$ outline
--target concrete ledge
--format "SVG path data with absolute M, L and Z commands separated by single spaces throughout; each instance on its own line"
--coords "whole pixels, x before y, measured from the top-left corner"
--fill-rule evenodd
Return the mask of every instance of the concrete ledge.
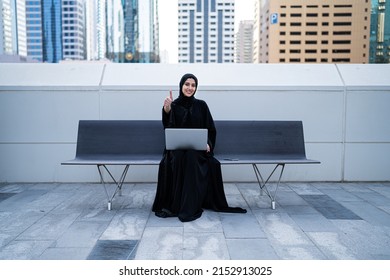
M 390 181 L 389 165 L 390 127 L 388 123 L 390 116 L 390 65 L 324 64 L 137 64 L 68 63 L 64 64 L 12 64 L 2 63 L 0 69 L 0 182 L 95 182 L 99 180 L 95 169 L 77 168 L 59 165 L 62 161 L 73 158 L 75 153 L 78 121 L 90 119 L 115 119 L 160 120 L 163 100 L 170 90 L 177 96 L 179 80 L 184 73 L 191 72 L 198 76 L 200 84 L 196 97 L 207 101 L 215 120 L 303 120 L 307 157 L 320 160 L 322 164 L 314 166 L 296 166 L 286 169 L 284 180 L 289 181 Z M 255 181 L 250 167 L 224 167 L 224 178 L 228 181 Z M 152 182 L 156 180 L 156 167 L 139 167 L 129 173 L 127 180 L 133 182 Z

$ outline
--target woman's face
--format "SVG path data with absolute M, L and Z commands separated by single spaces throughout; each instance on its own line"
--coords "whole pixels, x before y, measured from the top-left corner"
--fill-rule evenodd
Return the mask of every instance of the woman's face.
M 190 97 L 195 93 L 196 89 L 196 84 L 194 79 L 190 78 L 188 78 L 184 83 L 182 87 L 182 91 L 183 93 L 186 97 Z

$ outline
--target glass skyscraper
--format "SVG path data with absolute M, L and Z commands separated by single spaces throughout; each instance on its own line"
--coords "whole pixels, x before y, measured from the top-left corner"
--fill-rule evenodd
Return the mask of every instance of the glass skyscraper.
M 135 63 L 150 63 L 159 62 L 158 27 L 158 15 L 157 10 L 158 0 L 123 0 L 124 28 L 124 62 Z
M 13 55 L 18 55 L 26 57 L 27 53 L 26 38 L 26 21 L 25 0 L 0 0 L 0 54 Z
M 106 49 L 106 56 L 110 61 L 117 62 L 124 62 L 124 16 L 123 14 L 124 0 L 108 0 L 106 8 Z
M 42 3 L 42 57 L 43 61 L 48 62 L 58 62 L 63 59 L 62 29 L 62 0 L 43 0 Z
M 63 0 L 43 0 L 29 1 L 26 1 L 26 18 L 27 40 L 27 51 L 29 56 L 36 60 L 43 62 L 56 63 L 64 59 L 77 60 L 85 59 L 85 43 L 84 6 L 82 0 L 75 0 L 71 1 Z
M 370 39 L 370 46 L 369 63 L 390 63 L 390 0 L 372 0 L 371 5 L 372 5 L 371 16 Z

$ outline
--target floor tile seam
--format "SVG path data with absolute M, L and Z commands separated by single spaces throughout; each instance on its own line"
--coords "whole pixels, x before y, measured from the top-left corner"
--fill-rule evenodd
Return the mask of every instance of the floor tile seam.
M 262 240 L 270 240 L 266 237 L 227 237 L 224 239 L 228 241 L 235 240 L 245 240 L 249 241 Z
M 33 223 L 31 224 L 23 230 L 16 235 L 15 236 L 11 242 L 8 243 L 11 243 L 13 241 L 22 240 L 24 239 L 19 239 L 19 237 L 29 230 L 29 229 L 35 225 L 40 221 L 46 217 L 51 211 L 47 211 L 49 212 L 44 212 L 45 214 L 43 215 Z M 37 239 L 35 238 L 34 238 L 35 240 Z M 28 240 L 30 240 L 29 238 Z
M 243 194 L 241 189 L 237 183 L 234 184 L 237 189 L 238 189 L 239 193 L 244 201 L 248 209 L 246 209 L 248 213 L 248 210 L 249 208 L 252 213 L 252 210 L 249 203 L 248 202 L 245 195 Z
M 384 214 L 390 216 L 390 214 L 386 211 L 379 207 L 387 206 L 389 205 L 375 205 L 368 201 L 364 200 L 362 201 L 366 202 L 369 205 L 378 210 Z M 349 210 L 354 213 L 358 216 L 360 217 L 359 215 L 355 213 L 352 209 L 348 208 L 351 206 L 344 204 L 347 203 L 352 204 L 356 204 L 359 202 L 351 201 L 345 201 L 342 203 L 341 204 Z M 362 216 L 361 218 L 364 220 L 365 220 Z M 367 222 L 369 222 L 368 220 Z

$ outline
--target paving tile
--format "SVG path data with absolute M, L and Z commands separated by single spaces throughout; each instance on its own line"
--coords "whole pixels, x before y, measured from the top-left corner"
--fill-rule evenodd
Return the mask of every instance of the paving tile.
M 329 260 L 353 260 L 359 258 L 348 246 L 343 240 L 343 234 L 338 232 L 309 232 L 307 233 L 310 238 Z
M 247 239 L 240 238 L 238 239 L 228 239 L 226 240 L 230 256 L 230 259 L 237 260 L 278 260 L 279 258 L 270 243 L 266 238 L 254 239 Z
M 184 233 L 200 233 L 205 232 L 212 233 L 223 232 L 222 226 L 218 213 L 213 211 L 205 210 L 200 218 L 194 221 L 184 223 Z
M 305 200 L 311 205 L 319 212 L 323 215 L 328 219 L 361 219 L 357 214 L 346 208 L 341 204 L 337 202 L 328 196 L 326 195 L 300 195 Z
M 310 232 L 326 232 L 330 231 L 331 232 L 337 231 L 337 229 L 334 225 L 333 223 L 332 223 L 322 215 L 320 214 L 289 214 L 289 215 L 295 222 L 305 233 Z
M 183 260 L 229 260 L 230 257 L 226 242 L 225 237 L 223 233 L 184 233 L 183 250 Z
M 272 245 L 276 244 L 284 246 L 306 246 L 311 245 L 311 241 L 307 237 L 305 233 L 302 230 L 296 223 L 288 214 L 274 211 L 264 212 L 257 210 L 255 213 L 256 218 L 258 219 L 265 233 L 267 238 L 270 240 Z
M 39 256 L 35 259 L 42 260 L 86 260 L 91 252 L 92 248 L 78 248 L 76 247 L 66 248 L 49 247 Z
M 265 234 L 261 226 L 256 218 L 253 214 L 249 213 L 242 214 L 228 213 L 223 213 L 219 216 L 221 216 L 221 222 L 223 227 L 223 231 L 226 238 L 230 239 L 235 238 L 265 238 Z
M 153 203 L 155 197 L 156 185 L 154 184 L 137 184 L 129 188 L 128 194 L 123 194 L 121 198 L 117 197 L 116 200 L 117 201 L 120 199 L 122 202 L 120 208 L 119 206 L 120 209 L 129 208 L 150 208 L 150 207 Z
M 0 192 L 0 203 L 5 200 L 11 197 L 17 193 L 6 193 Z
M 136 249 L 139 240 L 99 240 L 96 244 L 87 258 L 89 260 L 128 260 L 134 257 L 134 252 Z
M 26 230 L 17 237 L 17 240 L 55 240 L 61 236 L 64 232 L 75 220 L 79 215 L 79 213 L 50 213 L 40 219 L 32 225 Z
M 146 227 L 143 234 L 139 244 L 136 252 L 135 259 L 141 260 L 156 259 L 179 259 L 179 260 L 183 258 L 183 228 L 177 227 Z
M 0 204 L 0 211 L 15 211 L 19 210 L 21 205 L 25 208 L 29 208 L 29 204 L 38 199 L 44 194 L 48 192 L 45 190 L 26 190 L 18 193 L 14 195 L 9 197 L 5 200 L 3 200 Z
M 367 202 L 363 201 L 361 202 L 343 202 L 343 205 L 350 209 L 358 215 L 363 219 L 373 225 L 383 226 L 390 227 L 390 214 L 374 206 Z
M 111 221 L 107 228 L 102 235 L 100 239 L 107 240 L 139 240 L 141 237 L 150 214 L 151 214 L 149 209 L 125 209 L 116 211 L 116 214 Z
M 284 207 L 284 206 L 299 205 L 308 205 L 308 203 L 300 196 L 294 192 L 278 191 L 275 199 L 278 205 Z
M 31 260 L 36 259 L 51 245 L 53 241 L 43 240 L 22 240 L 20 241 L 13 241 L 6 246 L 0 250 L 0 259 L 5 260 Z
M 97 241 L 102 234 L 106 229 L 109 222 L 93 221 L 76 221 L 71 225 L 69 226 L 57 240 L 54 247 L 76 247 L 80 248 L 87 247 L 92 247 Z
M 240 259 L 320 260 L 325 259 L 350 260 L 355 259 L 390 260 L 390 183 L 368 183 L 296 182 L 282 183 L 276 197 L 277 205 L 275 210 L 271 209 L 270 198 L 266 195 L 261 196 L 258 184 L 254 182 L 244 183 L 229 182 L 224 185 L 229 205 L 243 207 L 249 211 L 245 214 L 221 213 L 205 210 L 201 218 L 188 223 L 182 223 L 176 218 L 161 219 L 155 216 L 151 209 L 155 193 L 155 183 L 125 183 L 121 196 L 114 198 L 113 210 L 107 211 L 107 200 L 103 187 L 99 184 L 40 184 L 0 184 L 0 259 L 80 260 L 94 258 L 153 260 Z M 270 189 L 275 189 L 275 183 L 271 181 Z M 133 248 L 129 242 L 136 242 Z M 115 186 L 109 186 L 110 192 Z
M 319 214 L 319 213 L 315 208 L 310 205 L 286 205 L 288 206 L 283 206 L 283 209 L 286 213 L 291 214 L 303 215 L 304 214 Z
M 374 191 L 367 193 L 359 193 L 355 195 L 358 196 L 362 200 L 366 201 L 375 206 L 386 206 L 390 205 L 390 198 L 387 197 L 380 194 L 380 193 Z
M 303 195 L 324 194 L 316 188 L 315 187 L 312 183 L 288 183 L 288 185 L 293 191 L 299 195 Z
M 340 202 L 343 201 L 362 201 L 362 200 L 359 196 L 359 192 L 351 192 L 347 191 L 342 188 L 338 188 L 340 189 L 326 189 L 322 190 L 323 194 L 325 194 L 336 201 Z M 367 192 L 363 192 L 366 194 L 367 194 Z
M 333 220 L 332 222 L 338 227 L 343 234 L 339 236 L 343 243 L 356 257 L 356 259 L 368 260 L 383 259 L 390 259 L 390 233 L 388 228 L 379 226 L 374 226 L 366 221 L 362 220 Z

